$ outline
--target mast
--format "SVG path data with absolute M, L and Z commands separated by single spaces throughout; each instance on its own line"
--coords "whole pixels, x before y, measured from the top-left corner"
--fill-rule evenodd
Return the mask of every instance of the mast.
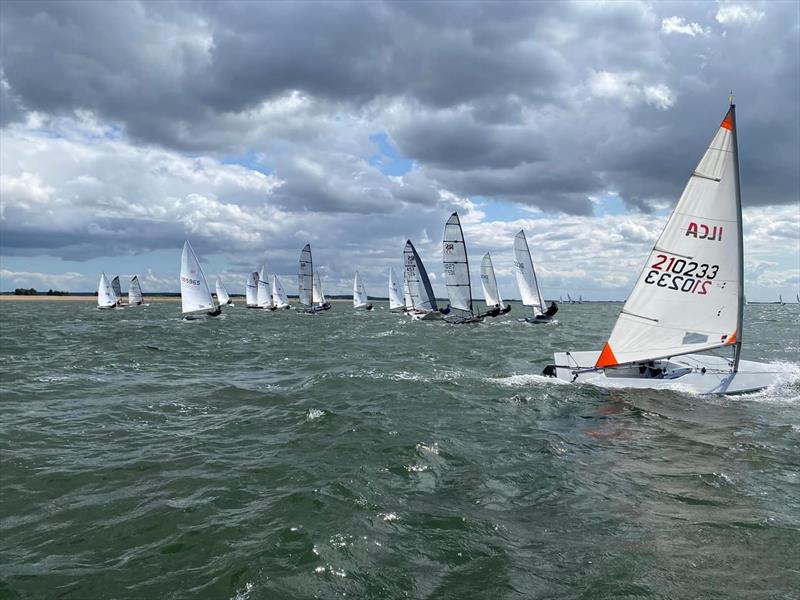
M 736 342 L 734 353 L 733 373 L 738 371 L 742 345 L 742 338 L 744 294 L 744 264 L 743 241 L 742 207 L 740 189 L 740 181 L 738 151 L 737 131 L 735 111 L 732 93 L 730 99 L 730 115 L 732 127 L 734 176 L 737 218 L 738 252 L 738 272 L 739 276 L 738 289 L 738 313 L 737 317 Z

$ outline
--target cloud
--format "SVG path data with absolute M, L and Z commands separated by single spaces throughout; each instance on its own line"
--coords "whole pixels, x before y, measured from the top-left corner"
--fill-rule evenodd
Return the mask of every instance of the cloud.
M 710 29 L 703 28 L 700 24 L 693 22 L 687 23 L 683 17 L 673 16 L 662 19 L 661 32 L 665 34 L 678 34 L 687 35 L 692 37 L 699 36 L 706 36 L 710 35 Z
M 765 12 L 757 8 L 757 4 L 750 3 L 730 2 L 720 0 L 718 3 L 718 8 L 715 19 L 722 25 L 729 24 L 751 26 L 764 18 Z
M 639 103 L 644 102 L 662 110 L 667 110 L 674 104 L 675 100 L 672 92 L 667 85 L 662 83 L 649 85 L 641 83 L 643 76 L 639 73 L 634 72 L 622 73 L 617 73 L 606 71 L 592 72 L 588 84 L 592 95 L 599 98 L 605 98 L 618 99 L 625 107 L 632 107 Z

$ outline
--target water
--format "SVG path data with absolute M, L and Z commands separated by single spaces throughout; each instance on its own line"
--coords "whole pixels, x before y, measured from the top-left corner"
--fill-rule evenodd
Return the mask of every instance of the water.
M 535 326 L 500 319 L 478 326 L 449 327 L 439 323 L 411 322 L 382 308 L 366 315 L 339 303 L 327 314 L 262 313 L 237 306 L 215 321 L 182 322 L 175 302 L 154 303 L 144 308 L 104 312 L 78 302 L 2 302 L 2 382 L 0 598 L 516 598 L 796 598 L 800 589 L 800 309 L 796 306 L 747 306 L 745 358 L 781 363 L 785 375 L 778 386 L 750 397 L 711 398 L 647 391 L 608 393 L 537 377 L 556 349 L 599 349 L 621 305 L 563 305 L 557 325 Z

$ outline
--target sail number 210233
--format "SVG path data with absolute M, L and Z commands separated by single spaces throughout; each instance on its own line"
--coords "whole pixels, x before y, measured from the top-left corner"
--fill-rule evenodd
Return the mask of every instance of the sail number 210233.
M 655 262 L 650 265 L 650 269 L 645 278 L 644 283 L 686 293 L 707 294 L 708 289 L 719 270 L 719 265 L 711 265 L 669 256 L 657 253 Z

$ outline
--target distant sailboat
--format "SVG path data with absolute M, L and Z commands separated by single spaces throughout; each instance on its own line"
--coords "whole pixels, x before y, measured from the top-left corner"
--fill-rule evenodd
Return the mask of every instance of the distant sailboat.
M 508 313 L 511 309 L 511 305 L 504 305 L 498 289 L 497 282 L 490 254 L 487 252 L 484 256 L 481 263 L 481 282 L 486 305 L 487 309 L 486 316 L 493 317 Z
M 117 298 L 112 286 L 104 272 L 101 275 L 98 286 L 97 303 L 98 301 L 98 309 L 113 309 L 117 307 Z
M 411 241 L 407 240 L 404 252 L 404 262 L 405 266 L 404 277 L 404 282 L 406 302 L 406 314 L 415 320 L 430 320 L 442 318 L 442 313 L 438 308 L 427 272 Z
M 186 319 L 196 319 L 216 316 L 221 313 L 221 308 L 215 302 L 209 289 L 208 284 L 199 262 L 190 244 L 186 241 L 183 248 L 181 262 L 181 274 L 180 278 L 181 286 L 182 316 Z
M 373 305 L 369 303 L 367 294 L 363 282 L 360 277 L 358 271 L 356 271 L 354 279 L 353 290 L 353 303 L 354 309 L 370 311 L 373 310 Z
M 580 295 L 578 300 L 578 304 L 582 304 L 582 295 Z
M 400 289 L 399 279 L 394 269 L 390 266 L 389 273 L 389 300 L 390 310 L 394 312 L 401 312 L 405 310 L 406 304 Z
M 233 303 L 221 279 L 217 277 L 215 286 L 216 288 L 217 301 L 220 306 L 229 305 L 233 306 Z
M 523 305 L 532 307 L 533 318 L 525 318 L 525 321 L 533 323 L 549 322 L 559 309 L 555 301 L 547 308 L 540 288 L 533 265 L 528 244 L 524 231 L 520 230 L 514 238 L 514 271 L 516 279 L 522 298 Z
M 138 279 L 138 275 L 134 275 L 130 281 L 128 293 L 128 304 L 131 306 L 137 306 L 143 304 L 143 296 L 140 284 Z
M 259 276 L 258 272 L 250 272 L 246 281 L 246 308 L 258 308 L 258 284 Z
M 555 353 L 555 364 L 547 367 L 544 373 L 568 381 L 586 382 L 596 386 L 666 389 L 684 389 L 703 394 L 725 394 L 751 392 L 771 385 L 778 375 L 767 365 L 740 359 L 743 337 L 743 239 L 735 108 L 732 104 L 709 146 L 694 171 L 654 247 L 602 351 Z M 700 353 L 732 349 L 732 358 Z
M 779 294 L 779 303 L 781 306 L 785 305 L 785 303 L 782 299 L 782 295 Z
M 117 307 L 125 307 L 128 305 L 122 301 L 122 294 L 119 276 L 115 276 L 112 280 L 111 283 L 117 302 Z
M 301 312 L 314 314 L 318 312 L 329 310 L 332 306 L 325 301 L 320 285 L 318 281 L 319 275 L 313 270 L 313 262 L 310 244 L 306 244 L 301 251 L 299 263 L 298 282 L 298 286 L 300 302 L 305 309 Z
M 288 298 L 278 277 L 273 274 L 272 279 L 272 301 L 275 309 L 291 309 Z
M 266 310 L 274 310 L 272 303 L 272 297 L 268 278 L 265 266 L 263 264 L 258 275 L 257 288 L 257 307 Z
M 570 304 L 574 304 L 574 300 L 572 299 L 570 294 L 568 292 L 567 294 L 567 302 Z
M 443 262 L 445 281 L 451 308 L 459 312 L 444 320 L 451 324 L 477 323 L 483 320 L 483 315 L 476 315 L 473 309 L 473 301 L 468 259 L 463 232 L 457 212 L 453 212 L 445 225 L 443 240 Z

